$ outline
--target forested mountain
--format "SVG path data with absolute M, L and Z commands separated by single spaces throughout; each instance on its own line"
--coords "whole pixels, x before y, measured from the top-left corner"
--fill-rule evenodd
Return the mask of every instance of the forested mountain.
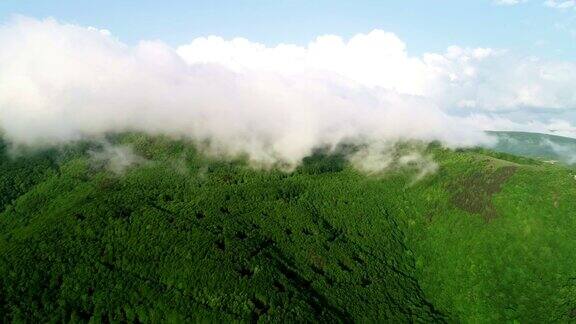
M 573 321 L 576 317 L 576 217 L 576 182 L 572 168 L 483 149 L 450 150 L 433 143 L 423 149 L 438 165 L 437 171 L 415 181 L 415 170 L 409 167 L 368 175 L 352 167 L 344 153 L 317 151 L 292 172 L 249 167 L 243 159 L 224 160 L 202 154 L 188 141 L 126 133 L 109 139 L 113 147 L 130 147 L 129 162 L 98 158 L 103 145 L 86 141 L 48 150 L 14 151 L 3 143 L 0 167 L 0 312 L 3 321 L 47 322 L 124 321 L 265 321 L 394 322 L 509 321 L 532 322 Z M 122 168 L 111 168 L 111 162 L 122 164 Z
M 501 131 L 497 132 L 489 132 L 498 138 L 496 145 L 492 149 L 497 151 L 544 160 L 550 163 L 558 162 L 571 165 L 576 163 L 576 139 L 553 135 L 535 133 L 519 132 L 506 132 Z

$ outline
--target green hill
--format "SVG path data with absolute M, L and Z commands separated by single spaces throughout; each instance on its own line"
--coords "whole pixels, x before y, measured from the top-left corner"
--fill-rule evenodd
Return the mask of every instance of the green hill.
M 499 132 L 488 132 L 497 136 L 498 140 L 495 146 L 490 149 L 501 152 L 538 159 L 545 160 L 551 163 L 558 162 L 565 164 L 572 164 L 576 163 L 576 139 L 565 137 L 538 133 L 516 132 L 509 132 L 497 131 Z
M 129 133 L 111 140 L 117 145 L 129 145 L 142 162 L 117 175 L 93 158 L 98 144 L 80 143 L 53 150 L 21 154 L 15 158 L 8 157 L 6 145 L 1 148 L 0 170 L 0 311 L 3 321 L 45 322 L 124 321 L 156 322 L 208 321 L 453 322 L 533 322 L 572 321 L 576 319 L 576 244 L 575 233 L 576 179 L 569 168 L 482 149 L 451 151 L 432 144 L 425 149 L 440 166 L 437 172 L 414 183 L 414 171 L 408 168 L 370 177 L 351 167 L 342 154 L 318 151 L 293 172 L 252 169 L 242 159 L 228 162 L 202 155 L 189 142 Z

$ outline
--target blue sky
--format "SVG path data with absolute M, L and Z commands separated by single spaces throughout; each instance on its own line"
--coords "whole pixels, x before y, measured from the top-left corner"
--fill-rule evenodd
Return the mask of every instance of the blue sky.
M 576 55 L 576 12 L 575 8 L 559 9 L 546 6 L 543 0 L 520 1 L 514 5 L 497 5 L 493 0 L 449 0 L 391 1 L 359 0 L 354 1 L 256 0 L 187 1 L 181 0 L 150 1 L 118 0 L 85 1 L 69 0 L 1 0 L 0 5 L 0 19 L 5 22 L 14 13 L 38 18 L 53 17 L 65 22 L 108 29 L 124 42 L 133 43 L 143 39 L 159 39 L 171 45 L 184 44 L 199 36 L 218 35 L 227 38 L 239 36 L 269 45 L 285 42 L 303 45 L 322 34 L 336 34 L 345 37 L 377 28 L 396 33 L 408 46 L 409 54 L 416 55 L 426 52 L 442 52 L 450 45 L 481 47 L 506 48 L 522 55 L 536 55 L 544 58 L 571 59 Z

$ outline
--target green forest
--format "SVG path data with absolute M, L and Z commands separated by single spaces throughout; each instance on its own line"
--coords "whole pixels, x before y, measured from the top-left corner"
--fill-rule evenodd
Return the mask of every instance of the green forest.
M 415 170 L 410 167 L 368 175 L 351 166 L 344 150 L 314 152 L 293 171 L 252 168 L 244 158 L 224 159 L 202 153 L 194 143 L 182 139 L 131 133 L 109 136 L 113 145 L 128 145 L 144 162 L 130 167 L 119 174 L 94 161 L 90 152 L 98 149 L 100 143 L 84 141 L 48 149 L 15 150 L 5 141 L 0 148 L 0 319 L 4 322 L 269 322 L 576 322 L 576 217 L 576 172 L 573 167 L 481 148 L 452 150 L 433 143 L 422 148 L 439 166 L 436 172 L 414 182 Z

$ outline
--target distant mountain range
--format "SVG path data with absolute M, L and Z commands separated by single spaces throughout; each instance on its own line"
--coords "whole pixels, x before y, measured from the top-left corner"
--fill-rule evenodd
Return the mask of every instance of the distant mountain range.
M 490 131 L 488 133 L 498 136 L 498 141 L 495 146 L 490 148 L 495 151 L 547 161 L 551 163 L 559 162 L 570 165 L 576 163 L 576 139 L 560 136 L 537 133 L 521 132 L 499 131 Z

